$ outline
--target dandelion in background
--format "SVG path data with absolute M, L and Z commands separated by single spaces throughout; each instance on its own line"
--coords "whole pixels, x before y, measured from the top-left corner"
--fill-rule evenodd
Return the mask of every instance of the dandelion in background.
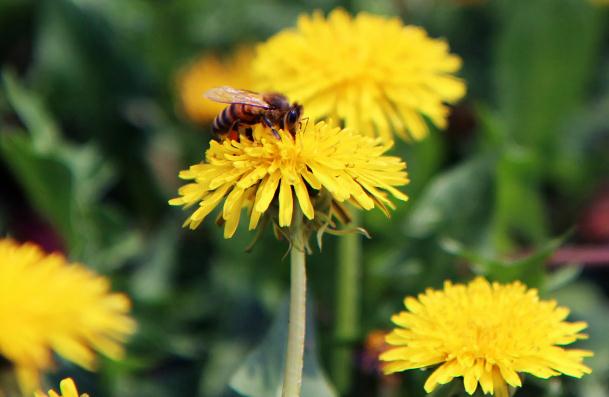
M 446 282 L 443 290 L 427 290 L 416 298 L 408 296 L 404 302 L 407 310 L 393 316 L 392 321 L 398 326 L 386 338 L 387 343 L 395 347 L 382 354 L 380 359 L 388 362 L 383 368 L 387 374 L 405 370 L 439 365 L 428 378 L 423 388 L 430 394 L 438 384 L 446 384 L 456 377 L 463 377 L 464 388 L 470 395 L 474 393 L 479 383 L 484 394 L 494 394 L 500 397 L 508 397 L 508 386 L 521 387 L 522 379 L 519 373 L 527 373 L 543 379 L 563 374 L 579 378 L 592 372 L 590 368 L 583 364 L 583 358 L 592 356 L 592 351 L 568 349 L 561 347 L 588 337 L 580 332 L 588 326 L 583 322 L 565 322 L 570 310 L 557 306 L 557 302 L 540 300 L 536 289 L 527 289 L 520 281 L 509 284 L 491 283 L 480 277 L 465 285 Z
M 135 328 L 135 323 L 129 316 L 130 302 L 125 295 L 111 292 L 109 280 L 96 274 L 79 264 L 69 264 L 61 254 L 46 254 L 34 244 L 26 243 L 21 245 L 10 239 L 1 239 L 0 244 L 0 339 L 0 356 L 12 363 L 23 392 L 31 392 L 39 387 L 41 373 L 52 368 L 52 351 L 68 360 L 88 369 L 94 369 L 97 351 L 113 359 L 121 359 L 123 352 L 122 344 Z
M 211 123 L 224 106 L 204 98 L 203 94 L 211 88 L 219 86 L 228 85 L 244 89 L 252 88 L 253 82 L 251 70 L 254 53 L 253 49 L 249 47 L 242 47 L 230 56 L 223 58 L 216 55 L 205 55 L 186 67 L 178 74 L 177 87 L 182 110 L 191 121 L 199 123 Z
M 67 378 L 60 382 L 60 395 L 53 390 L 49 390 L 48 395 L 41 392 L 36 392 L 34 397 L 88 397 L 88 394 L 79 395 L 78 391 L 74 382 L 71 378 Z
M 320 12 L 300 17 L 296 28 L 282 31 L 257 48 L 254 69 L 260 89 L 282 92 L 292 99 L 303 104 L 308 114 L 315 120 L 331 117 L 343 121 L 345 125 L 365 134 L 379 136 L 387 142 L 393 139 L 392 131 L 403 139 L 423 139 L 428 133 L 426 118 L 439 128 L 445 128 L 449 111 L 446 103 L 454 103 L 463 97 L 466 90 L 465 83 L 453 75 L 461 68 L 461 58 L 449 53 L 447 41 L 429 38 L 423 28 L 405 25 L 397 18 L 390 18 L 364 13 L 353 17 L 340 8 L 331 12 L 326 19 Z
M 379 360 L 379 356 L 392 347 L 385 342 L 386 336 L 390 331 L 380 330 L 373 330 L 368 333 L 365 339 L 361 356 L 361 368 L 362 372 L 370 375 L 374 375 L 379 378 L 379 390 L 376 395 L 382 396 L 389 395 L 387 396 L 395 395 L 400 386 L 402 379 L 397 375 L 383 375 L 382 367 L 388 364 Z
M 331 216 L 344 217 L 345 208 L 340 207 L 340 203 L 347 201 L 359 208 L 370 210 L 376 206 L 388 214 L 388 209 L 394 206 L 387 193 L 400 200 L 407 201 L 407 196 L 394 187 L 407 184 L 406 164 L 398 157 L 386 156 L 387 146 L 372 138 L 322 122 L 301 124 L 294 137 L 288 131 L 278 130 L 282 138 L 278 140 L 268 128 L 257 124 L 251 139 L 244 135 L 238 140 L 226 139 L 220 143 L 213 140 L 205 155 L 205 162 L 194 165 L 179 174 L 181 178 L 192 182 L 179 189 L 180 197 L 171 200 L 169 204 L 188 207 L 198 204 L 198 208 L 186 219 L 185 226 L 195 229 L 223 201 L 221 217 L 225 225 L 224 235 L 227 239 L 234 235 L 244 207 L 248 209 L 250 231 L 257 227 L 262 216 L 267 213 L 278 227 L 291 226 L 295 206 L 298 206 L 308 221 L 325 223 Z

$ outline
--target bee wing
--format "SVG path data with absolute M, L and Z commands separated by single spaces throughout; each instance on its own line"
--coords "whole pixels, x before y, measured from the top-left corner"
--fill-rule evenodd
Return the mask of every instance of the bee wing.
M 243 104 L 267 109 L 271 106 L 264 100 L 263 95 L 252 91 L 244 90 L 226 86 L 213 88 L 205 92 L 204 96 L 212 101 L 229 104 L 237 103 L 238 104 Z

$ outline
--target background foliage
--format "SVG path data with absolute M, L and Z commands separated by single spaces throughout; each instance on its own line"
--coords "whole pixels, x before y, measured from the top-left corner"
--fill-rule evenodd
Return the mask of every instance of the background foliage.
M 580 381 L 561 379 L 537 383 L 531 379 L 518 396 L 609 396 L 609 307 L 607 303 L 609 253 L 609 17 L 607 9 L 582 0 L 485 1 L 413 0 L 292 1 L 184 0 L 171 2 L 147 0 L 0 0 L 0 60 L 2 67 L 0 103 L 0 233 L 35 241 L 49 250 L 60 250 L 113 279 L 115 289 L 130 293 L 139 327 L 125 362 L 106 362 L 96 375 L 61 362 L 52 382 L 69 373 L 91 396 L 212 396 L 236 394 L 226 385 L 257 395 L 272 394 L 275 361 L 267 358 L 281 347 L 269 342 L 285 331 L 271 325 L 276 313 L 284 317 L 281 306 L 289 284 L 285 246 L 267 234 L 249 255 L 243 252 L 252 237 L 244 230 L 227 242 L 212 221 L 193 232 L 180 230 L 184 214 L 166 203 L 176 194 L 178 170 L 202 158 L 210 127 L 191 124 L 180 113 L 175 86 L 176 71 L 203 52 L 228 53 L 237 46 L 262 40 L 294 22 L 298 13 L 341 6 L 353 12 L 365 10 L 403 17 L 404 21 L 425 27 L 433 37 L 445 37 L 464 60 L 462 74 L 470 86 L 467 98 L 454 108 L 449 128 L 415 144 L 398 143 L 394 151 L 407 159 L 413 182 L 406 189 L 412 200 L 387 221 L 380 212 L 366 214 L 365 225 L 373 238 L 364 242 L 363 313 L 359 339 L 351 341 L 332 340 L 335 238 L 326 237 L 323 252 L 309 258 L 310 287 L 314 305 L 317 340 L 307 357 L 308 395 L 332 396 L 331 377 L 323 375 L 333 348 L 348 345 L 354 350 L 355 369 L 349 395 L 366 396 L 397 391 L 396 387 L 409 396 L 423 395 L 421 372 L 402 374 L 398 386 L 381 379 L 368 363 L 365 339 L 369 331 L 388 328 L 390 314 L 400 309 L 402 296 L 419 293 L 424 286 L 439 287 L 444 279 L 467 280 L 476 272 L 501 280 L 522 279 L 573 310 L 572 318 L 588 320 L 591 339 L 580 345 L 597 352 L 589 362 L 595 372 Z M 261 341 L 262 359 L 247 355 Z

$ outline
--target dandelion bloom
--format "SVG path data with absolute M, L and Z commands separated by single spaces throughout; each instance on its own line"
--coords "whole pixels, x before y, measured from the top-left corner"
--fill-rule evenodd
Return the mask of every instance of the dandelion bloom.
M 54 390 L 49 390 L 48 395 L 40 392 L 35 392 L 35 397 L 88 397 L 88 395 L 86 394 L 79 395 L 78 391 L 74 382 L 71 378 L 67 378 L 60 382 L 60 388 L 61 394 L 56 393 Z
M 93 369 L 95 362 L 95 350 L 113 358 L 120 358 L 123 352 L 121 343 L 134 331 L 134 321 L 127 315 L 131 304 L 125 295 L 110 292 L 109 280 L 97 275 L 80 264 L 69 264 L 61 254 L 46 254 L 34 244 L 26 243 L 21 245 L 10 239 L 1 239 L 0 244 L 0 349 L 0 355 L 13 364 L 23 391 L 32 391 L 39 387 L 40 373 L 52 367 L 52 351 L 88 369 Z
M 223 59 L 216 55 L 205 55 L 186 67 L 178 74 L 177 85 L 181 106 L 186 116 L 194 122 L 211 123 L 216 116 L 226 105 L 211 101 L 203 96 L 206 91 L 214 87 L 228 85 L 243 89 L 252 87 L 253 81 L 251 75 L 251 63 L 253 59 L 253 49 L 244 46 L 230 56 Z
M 583 358 L 593 355 L 590 351 L 572 349 L 566 350 L 562 346 L 587 337 L 580 332 L 588 325 L 583 322 L 565 322 L 570 310 L 557 306 L 557 302 L 540 300 L 536 289 L 528 289 L 520 281 L 508 284 L 491 283 L 480 277 L 465 285 L 446 282 L 442 291 L 429 289 L 417 298 L 407 297 L 404 302 L 407 310 L 393 316 L 392 320 L 398 327 L 387 336 L 386 341 L 395 347 L 381 355 L 381 360 L 390 362 L 383 368 L 386 374 L 405 370 L 440 365 L 428 378 L 424 387 L 429 394 L 440 384 L 446 384 L 456 377 L 463 377 L 464 388 L 470 395 L 474 393 L 479 383 L 485 394 L 495 394 L 500 397 L 508 397 L 507 385 L 521 387 L 521 379 L 518 373 L 528 373 L 543 379 L 562 374 L 578 377 L 591 373 L 591 369 L 583 364 Z
M 193 181 L 179 189 L 180 197 L 170 200 L 170 204 L 188 207 L 198 203 L 198 207 L 186 220 L 185 225 L 194 230 L 223 199 L 222 218 L 225 222 L 224 237 L 232 237 L 239 223 L 242 208 L 247 207 L 250 213 L 249 230 L 256 228 L 262 216 L 272 207 L 277 209 L 277 223 L 280 228 L 291 224 L 294 205 L 299 205 L 306 219 L 313 220 L 326 192 L 334 202 L 348 201 L 359 207 L 367 210 L 378 207 L 387 213 L 387 207 L 394 208 L 386 192 L 401 200 L 407 201 L 407 196 L 394 187 L 407 184 L 406 164 L 400 158 L 383 155 L 389 147 L 372 138 L 321 122 L 301 125 L 294 136 L 287 131 L 279 130 L 280 140 L 269 129 L 258 124 L 250 138 L 242 134 L 240 140 L 227 139 L 220 143 L 213 140 L 206 154 L 205 162 L 195 165 L 180 173 L 180 178 Z
M 431 39 L 421 27 L 404 26 L 398 18 L 388 18 L 361 12 L 354 18 L 342 9 L 336 9 L 325 18 L 320 12 L 301 16 L 296 28 L 280 32 L 258 47 L 253 68 L 261 89 L 278 91 L 303 104 L 309 115 L 315 120 L 330 117 L 344 121 L 345 125 L 363 133 L 380 136 L 385 141 L 393 140 L 391 130 L 404 139 L 422 139 L 428 134 L 425 117 L 440 128 L 446 127 L 449 110 L 445 103 L 454 103 L 465 95 L 465 82 L 453 75 L 461 66 L 461 58 L 449 53 L 448 44 L 443 40 Z

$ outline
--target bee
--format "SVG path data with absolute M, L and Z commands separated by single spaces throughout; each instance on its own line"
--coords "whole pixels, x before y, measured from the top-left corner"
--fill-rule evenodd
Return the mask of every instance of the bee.
M 295 102 L 291 105 L 284 95 L 277 93 L 258 93 L 251 91 L 238 89 L 226 86 L 209 89 L 204 96 L 212 101 L 229 104 L 213 121 L 212 130 L 216 135 L 221 137 L 226 136 L 230 139 L 238 140 L 238 131 L 241 126 L 252 126 L 261 122 L 271 129 L 276 138 L 281 139 L 276 128 L 287 130 L 295 136 L 296 130 L 296 125 L 301 119 L 303 107 Z M 249 134 L 252 128 L 248 128 Z

